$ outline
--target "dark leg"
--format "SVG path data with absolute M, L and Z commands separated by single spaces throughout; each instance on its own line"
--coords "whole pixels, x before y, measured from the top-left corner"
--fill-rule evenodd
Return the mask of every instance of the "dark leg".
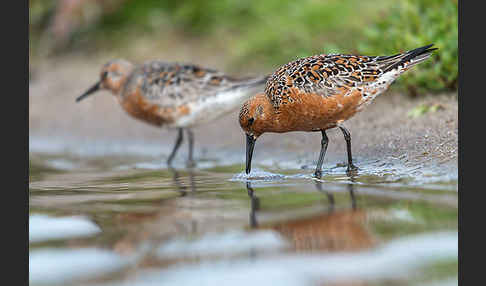
M 189 154 L 187 163 L 187 167 L 194 167 L 195 165 L 195 163 L 193 159 L 194 140 L 194 136 L 192 131 L 190 129 L 186 129 L 187 135 L 188 135 L 189 149 Z
M 357 167 L 353 165 L 352 160 L 351 141 L 351 137 L 349 131 L 345 128 L 341 126 L 338 126 L 341 130 L 343 134 L 346 141 L 347 146 L 348 164 L 347 172 L 359 170 L 358 169 Z
M 167 161 L 168 166 L 171 166 L 172 161 L 175 155 L 183 140 L 183 132 L 182 128 L 179 128 L 178 131 L 178 136 L 176 140 L 175 145 Z
M 327 149 L 328 143 L 328 138 L 325 132 L 325 130 L 321 130 L 322 136 L 321 144 L 321 148 L 319 157 L 314 175 L 317 178 L 321 178 L 322 174 L 321 167 L 322 169 L 323 160 Z

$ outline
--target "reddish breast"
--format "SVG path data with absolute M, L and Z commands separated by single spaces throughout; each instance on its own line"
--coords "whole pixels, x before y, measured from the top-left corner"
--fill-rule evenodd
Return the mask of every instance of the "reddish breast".
M 331 96 L 324 96 L 313 93 L 305 93 L 295 88 L 291 90 L 291 95 L 293 102 L 280 105 L 278 119 L 281 129 L 275 132 L 300 131 L 308 131 L 323 130 L 334 127 L 339 123 L 352 117 L 358 110 L 359 103 L 363 95 L 358 90 L 351 92 L 347 89 L 341 88 L 338 93 Z
M 161 116 L 160 107 L 147 101 L 140 93 L 140 90 L 137 88 L 135 92 L 129 94 L 123 97 L 121 104 L 125 111 L 135 118 L 154 125 L 159 126 L 173 121 L 169 116 L 173 111 L 168 110 L 164 110 L 164 114 L 167 116 Z

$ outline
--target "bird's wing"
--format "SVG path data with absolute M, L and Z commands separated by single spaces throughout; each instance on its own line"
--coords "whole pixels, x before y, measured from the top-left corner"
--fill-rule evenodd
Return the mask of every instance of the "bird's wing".
M 159 61 L 151 61 L 140 66 L 133 72 L 126 86 L 139 88 L 145 100 L 153 104 L 166 107 L 183 105 L 189 102 L 198 100 L 205 97 L 209 97 L 230 88 L 236 87 L 244 83 L 245 81 L 238 80 L 226 75 L 221 72 L 191 64 L 170 63 Z M 126 92 L 132 92 L 128 87 Z
M 430 56 L 430 52 L 436 49 L 428 49 L 432 46 L 430 45 L 417 49 L 391 56 L 362 56 L 335 54 L 331 55 L 318 55 L 296 60 L 285 65 L 280 68 L 270 77 L 265 88 L 265 92 L 276 108 L 285 103 L 292 102 L 291 94 L 296 92 L 302 95 L 307 93 L 318 94 L 325 97 L 332 96 L 343 91 L 345 92 L 362 86 L 376 83 L 385 73 L 397 69 L 405 69 L 422 61 Z

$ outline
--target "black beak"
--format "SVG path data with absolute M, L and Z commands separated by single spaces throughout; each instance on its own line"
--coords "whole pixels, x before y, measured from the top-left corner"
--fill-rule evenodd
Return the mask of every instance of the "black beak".
M 76 97 L 76 102 L 78 102 L 80 101 L 91 94 L 99 90 L 100 88 L 100 82 L 97 82 L 96 84 L 87 90 L 87 91 L 77 98 Z
M 253 136 L 253 135 L 246 134 L 246 174 L 249 174 L 251 170 L 251 163 L 254 146 L 256 140 Z

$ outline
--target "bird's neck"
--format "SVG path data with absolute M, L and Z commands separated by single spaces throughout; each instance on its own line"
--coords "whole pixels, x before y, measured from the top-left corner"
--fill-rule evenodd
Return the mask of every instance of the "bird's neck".
M 121 100 L 123 96 L 123 92 L 127 81 L 127 77 L 124 78 L 120 80 L 115 83 L 112 84 L 111 83 L 109 88 L 113 95 Z
M 274 108 L 272 103 L 268 97 L 264 94 L 259 94 L 253 98 L 256 110 L 254 110 L 255 114 L 258 116 L 259 120 L 256 120 L 253 127 L 253 133 L 260 135 L 266 132 L 277 132 L 281 129 L 280 124 L 279 115 Z

